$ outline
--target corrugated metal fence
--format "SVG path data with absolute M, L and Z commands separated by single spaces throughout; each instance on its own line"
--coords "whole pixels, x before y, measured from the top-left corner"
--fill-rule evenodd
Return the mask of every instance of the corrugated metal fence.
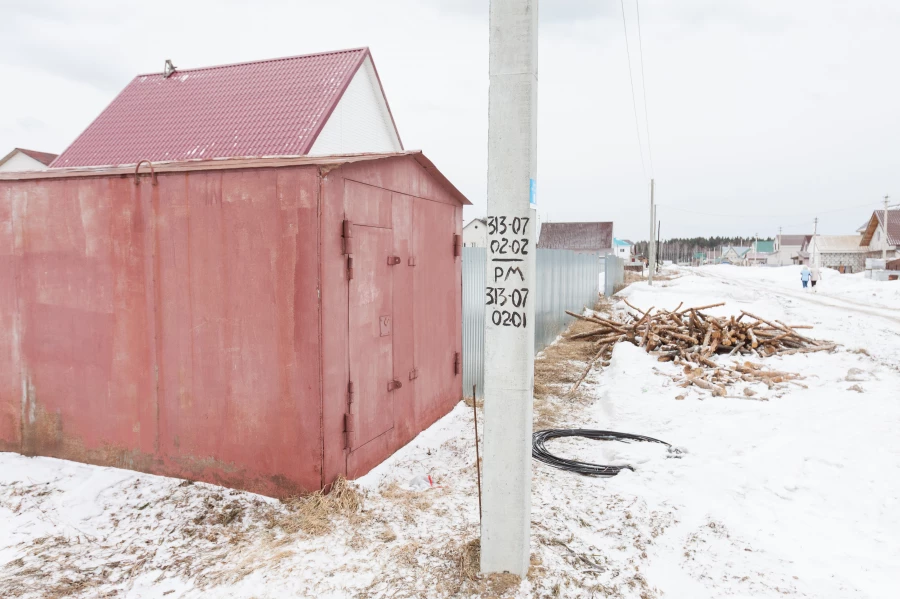
M 601 260 L 597 254 L 580 253 L 564 250 L 550 250 L 538 249 L 536 257 L 536 282 L 533 292 L 535 299 L 535 351 L 539 351 L 554 341 L 573 319 L 565 314 L 565 310 L 580 311 L 585 305 L 592 306 L 597 300 L 601 269 Z M 484 357 L 485 292 L 486 248 L 465 247 L 463 251 L 463 391 L 465 395 L 470 395 L 473 384 L 477 385 L 479 396 L 484 385 L 483 361 Z
M 607 254 L 605 257 L 605 283 L 603 292 L 605 296 L 610 297 L 624 285 L 624 267 L 625 263 L 624 259 L 618 257 L 613 254 Z

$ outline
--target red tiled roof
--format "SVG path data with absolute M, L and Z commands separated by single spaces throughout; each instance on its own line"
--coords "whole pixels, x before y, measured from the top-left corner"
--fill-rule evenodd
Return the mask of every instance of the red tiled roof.
M 356 72 L 370 54 L 368 47 L 325 53 L 205 68 L 177 70 L 168 78 L 158 73 L 137 76 L 51 166 L 59 167 L 135 164 L 141 160 L 164 161 L 234 157 L 303 155 L 307 153 Z
M 571 223 L 543 223 L 537 248 L 554 249 L 563 249 L 585 251 L 598 251 L 610 249 L 612 245 L 613 222 L 575 222 Z

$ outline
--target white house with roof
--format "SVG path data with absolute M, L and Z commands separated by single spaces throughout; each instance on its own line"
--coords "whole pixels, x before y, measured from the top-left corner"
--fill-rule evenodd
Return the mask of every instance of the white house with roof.
M 49 153 L 33 151 L 22 148 L 15 148 L 9 153 L 0 159 L 0 172 L 14 172 L 37 171 L 46 170 L 50 168 L 50 164 L 56 159 L 57 155 Z
M 632 261 L 634 243 L 629 240 L 614 238 L 613 241 L 613 246 L 615 251 L 615 255 L 628 261 Z
M 862 235 L 813 235 L 804 244 L 801 253 L 808 253 L 808 263 L 813 266 L 833 268 L 845 273 L 863 272 L 865 266 L 866 248 L 861 245 Z
M 463 247 L 487 247 L 487 229 L 486 220 L 482 218 L 476 218 L 465 225 L 463 229 Z
M 889 209 L 888 211 L 882 210 L 875 210 L 870 218 L 860 231 L 862 235 L 860 243 L 867 253 L 868 257 L 881 258 L 883 253 L 889 259 L 900 256 L 900 209 Z
M 737 246 L 723 246 L 721 249 L 721 262 L 736 265 L 748 265 L 748 253 L 753 249 L 749 247 Z
M 273 156 L 328 155 L 403 151 L 402 144 L 368 47 L 211 67 L 183 69 L 177 68 L 136 76 L 89 126 L 51 165 L 55 168 L 137 164 L 141 160 L 160 161 Z

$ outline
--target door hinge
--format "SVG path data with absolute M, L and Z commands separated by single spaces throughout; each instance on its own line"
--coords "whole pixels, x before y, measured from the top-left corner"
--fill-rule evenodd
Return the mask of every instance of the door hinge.
M 414 368 L 409 371 L 409 380 L 413 380 L 417 378 L 418 376 L 418 368 Z
M 457 375 L 461 374 L 461 356 L 460 352 L 455 352 L 454 363 L 454 370 Z
M 348 280 L 352 280 L 354 277 L 354 261 L 352 255 L 347 255 L 347 266 Z
M 398 256 L 388 256 L 387 260 L 387 264 L 391 266 L 397 265 L 401 263 L 401 258 Z
M 462 245 L 461 240 L 461 235 L 455 233 L 454 238 L 454 257 L 458 257 L 461 256 L 461 249 Z
M 342 234 L 343 254 L 348 255 L 353 253 L 353 245 L 352 224 L 350 220 L 344 219 L 342 225 Z
M 351 380 L 348 384 L 348 403 L 351 404 L 354 402 L 354 385 L 352 381 Z
M 344 418 L 344 426 L 345 448 L 350 450 L 351 446 L 351 441 L 353 434 L 355 430 L 355 415 L 351 413 L 345 413 Z
M 402 383 L 398 380 L 391 380 L 393 381 L 389 381 L 387 388 L 389 392 L 402 387 Z

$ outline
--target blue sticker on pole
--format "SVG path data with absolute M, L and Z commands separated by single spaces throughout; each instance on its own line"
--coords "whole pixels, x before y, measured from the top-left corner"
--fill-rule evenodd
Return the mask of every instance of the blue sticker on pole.
M 533 177 L 530 180 L 530 205 L 535 206 L 536 204 L 536 181 Z

